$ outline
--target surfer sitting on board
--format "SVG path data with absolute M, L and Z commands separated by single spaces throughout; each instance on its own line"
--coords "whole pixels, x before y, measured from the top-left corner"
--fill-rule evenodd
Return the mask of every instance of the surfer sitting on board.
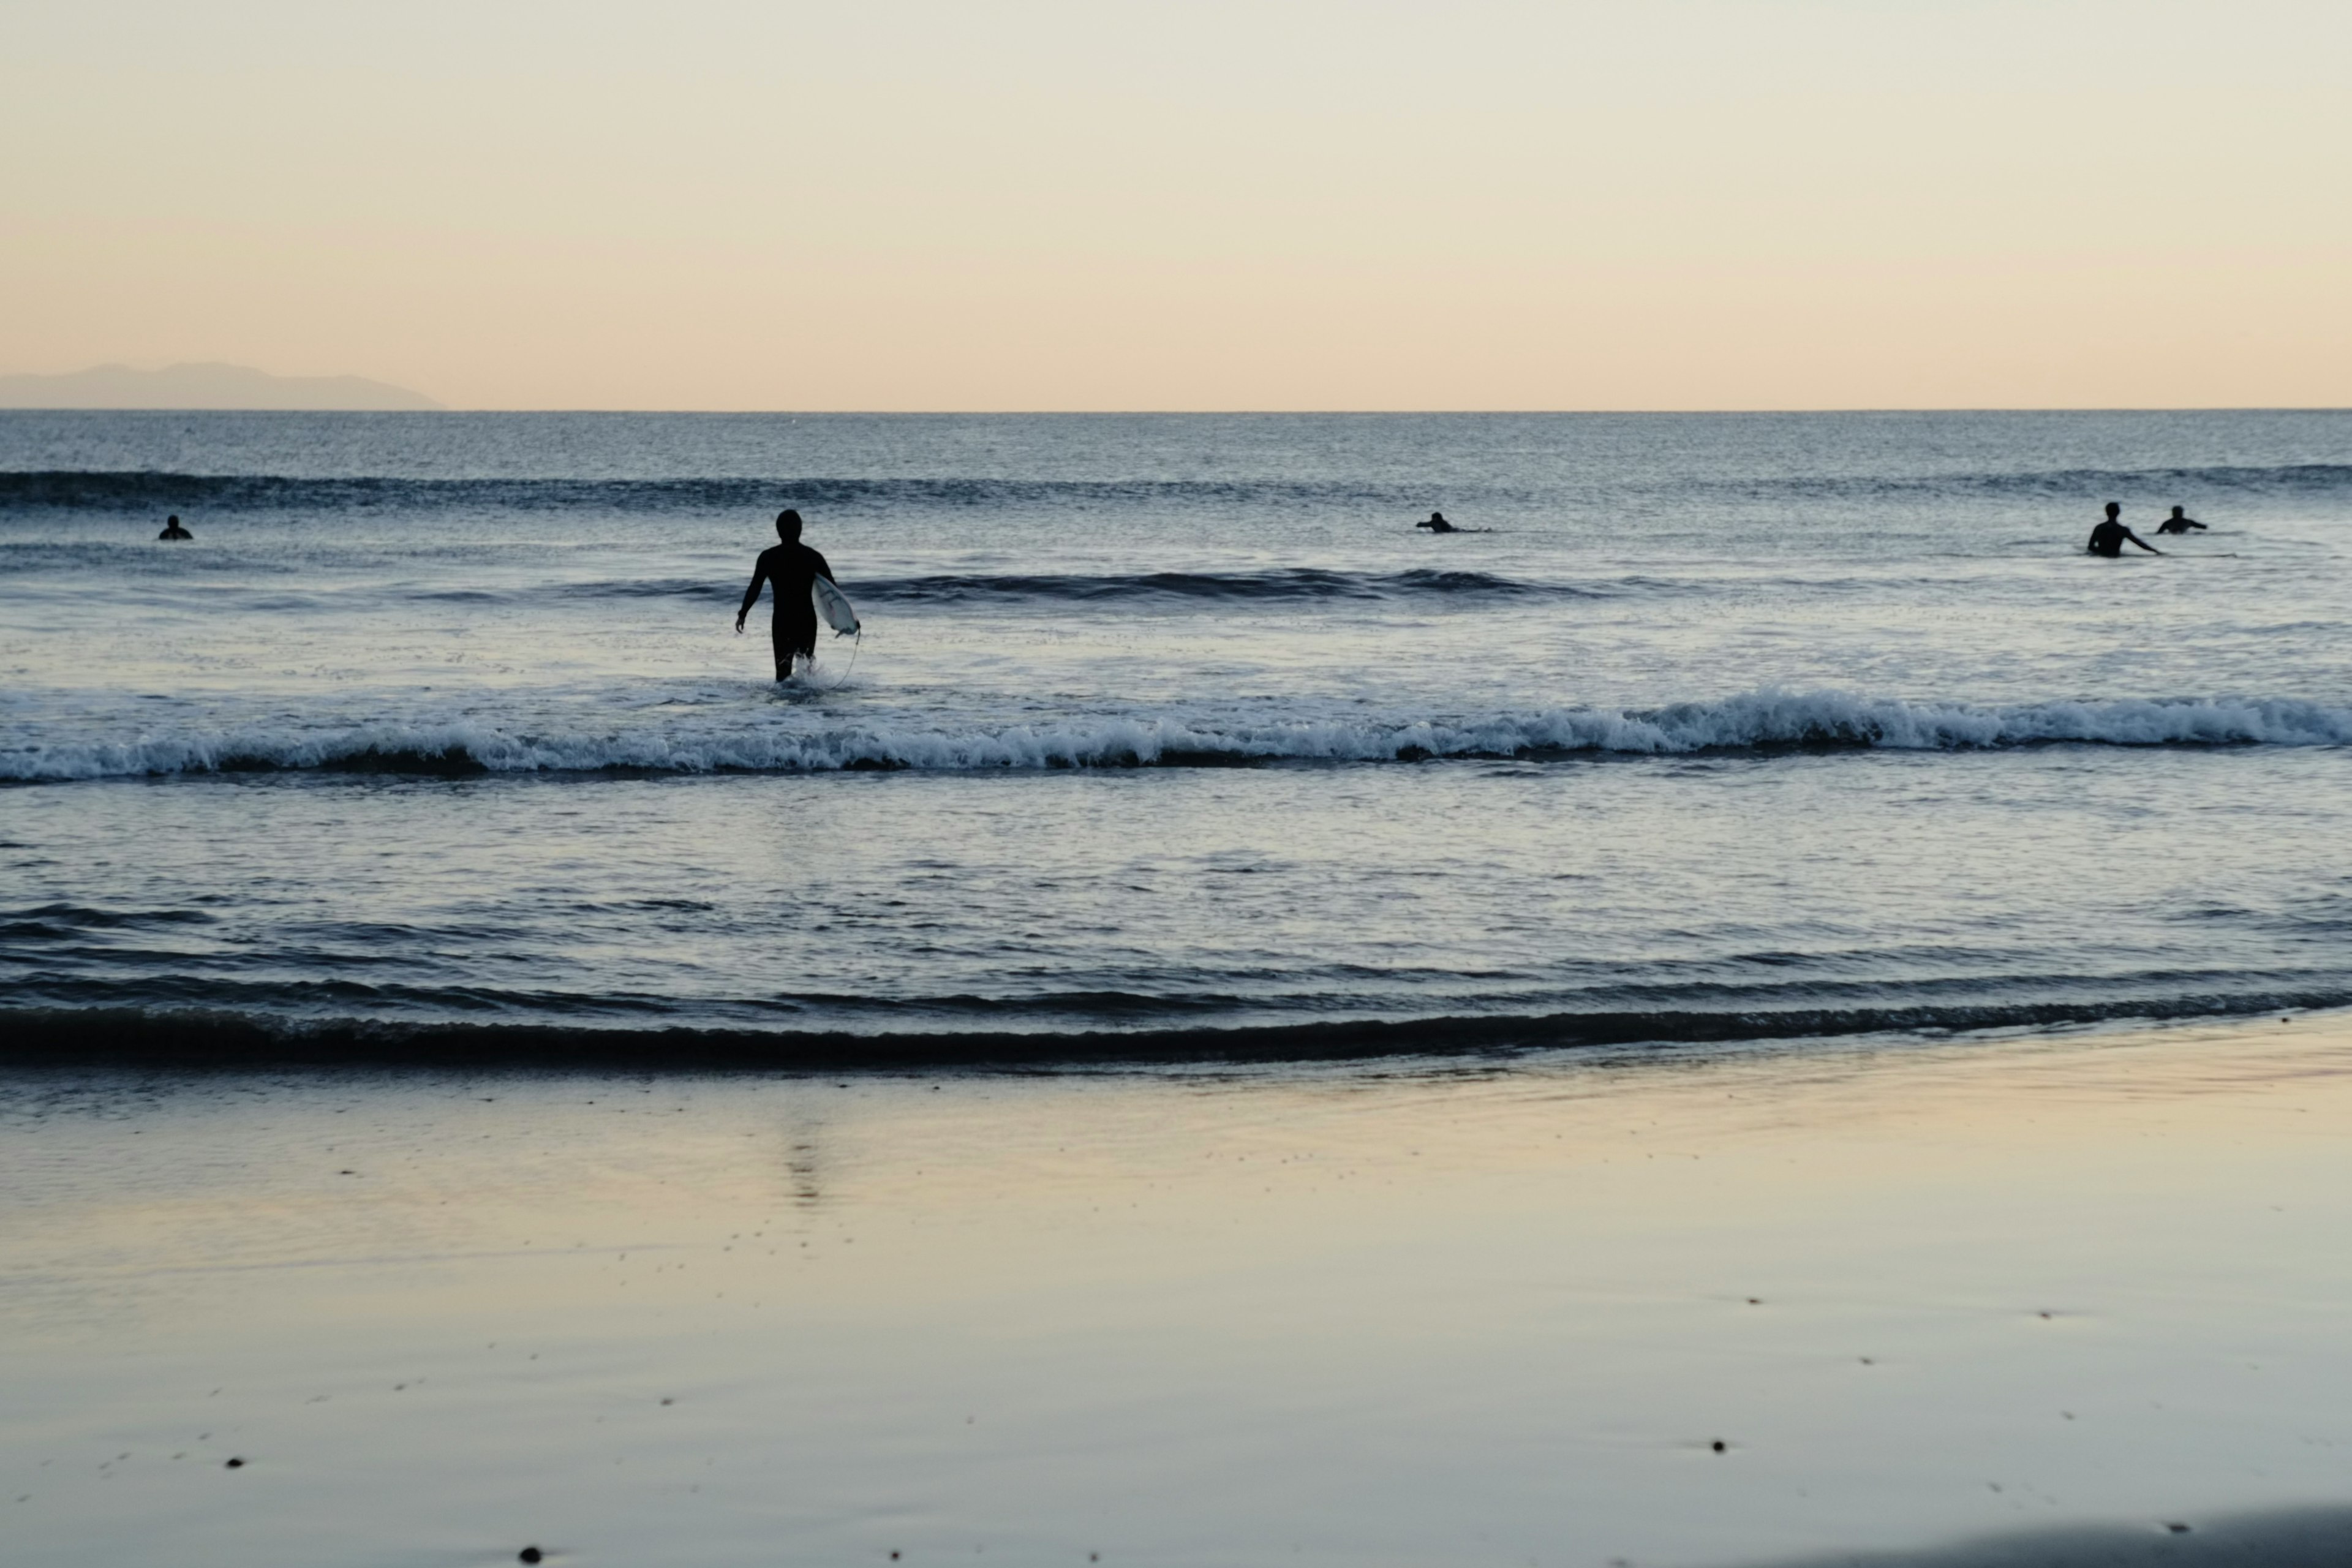
M 814 658 L 817 623 L 813 594 L 814 578 L 833 582 L 833 574 L 821 553 L 799 542 L 803 523 L 797 510 L 788 509 L 778 515 L 775 525 L 781 542 L 761 552 L 734 626 L 739 636 L 764 583 L 773 584 L 772 633 L 777 681 L 791 678 L 794 654 Z
M 2119 521 L 2120 504 L 2111 501 L 2105 504 L 2105 519 L 2095 527 L 2086 544 L 2087 552 L 2111 559 L 2120 557 L 2124 542 L 2127 541 L 2147 552 L 2163 554 L 2161 551 L 2148 545 Z
M 1428 530 L 1434 533 L 1451 532 L 1459 531 L 1444 517 L 1442 512 L 1433 510 L 1429 519 L 1415 524 L 1416 528 Z
M 2183 507 L 2177 505 L 2171 509 L 2171 515 L 2158 525 L 2158 531 L 2160 535 L 2168 534 L 2185 534 L 2191 531 L 2206 531 L 2206 525 L 2185 516 Z

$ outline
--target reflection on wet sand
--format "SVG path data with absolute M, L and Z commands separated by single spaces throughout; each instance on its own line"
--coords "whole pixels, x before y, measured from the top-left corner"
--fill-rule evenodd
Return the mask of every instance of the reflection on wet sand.
M 949 1078 L 131 1077 L 21 1073 L 0 1081 L 0 1491 L 13 1561 L 253 1564 L 509 1559 L 528 1541 L 558 1561 L 923 1560 L 1738 1563 L 1938 1549 L 1928 1563 L 2126 1562 L 2143 1546 L 2192 1562 L 2342 1539 L 2339 1516 L 2272 1514 L 2336 1498 L 2352 1426 L 2352 1354 L 2342 1342 L 2352 1025 L 2329 1017 L 2160 1034 L 1444 1065 Z

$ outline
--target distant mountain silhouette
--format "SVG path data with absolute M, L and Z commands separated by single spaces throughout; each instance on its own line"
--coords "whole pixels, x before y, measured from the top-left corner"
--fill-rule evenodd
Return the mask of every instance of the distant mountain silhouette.
M 422 395 L 395 385 L 355 376 L 288 377 L 224 363 L 189 363 L 145 372 L 117 363 L 68 374 L 0 375 L 0 409 L 436 410 L 444 405 Z

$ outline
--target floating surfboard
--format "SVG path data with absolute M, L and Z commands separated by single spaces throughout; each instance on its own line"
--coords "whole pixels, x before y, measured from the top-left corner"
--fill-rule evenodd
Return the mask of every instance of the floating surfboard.
M 856 634 L 860 630 L 860 623 L 851 605 L 836 585 L 823 576 L 812 578 L 812 595 L 815 610 L 837 636 Z

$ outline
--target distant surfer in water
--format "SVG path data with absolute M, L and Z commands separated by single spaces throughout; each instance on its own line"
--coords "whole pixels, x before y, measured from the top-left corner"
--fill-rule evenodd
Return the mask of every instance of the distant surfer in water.
M 2124 543 L 2127 542 L 2150 553 L 2163 554 L 2161 551 L 2148 545 L 2120 521 L 2121 504 L 2111 501 L 2105 504 L 2105 519 L 2095 527 L 2085 547 L 2087 552 L 2112 560 L 2120 556 Z
M 803 521 L 796 510 L 788 509 L 778 515 L 775 524 L 780 542 L 761 553 L 734 625 L 740 636 L 764 584 L 773 584 L 772 633 L 777 681 L 791 678 L 794 654 L 814 658 L 817 622 L 813 596 L 813 579 L 821 576 L 830 583 L 835 579 L 823 554 L 799 542 Z
M 1444 518 L 1442 512 L 1433 510 L 1429 519 L 1415 524 L 1416 528 L 1428 530 L 1434 533 L 1449 533 L 1460 531 Z
M 177 516 L 173 514 L 167 517 L 166 526 L 157 536 L 158 541 L 192 541 L 193 533 L 182 525 Z
M 2185 534 L 2191 531 L 2206 531 L 2206 525 L 2185 516 L 2183 507 L 2176 505 L 2171 510 L 2171 515 L 2161 522 L 2157 530 L 2159 534 Z

